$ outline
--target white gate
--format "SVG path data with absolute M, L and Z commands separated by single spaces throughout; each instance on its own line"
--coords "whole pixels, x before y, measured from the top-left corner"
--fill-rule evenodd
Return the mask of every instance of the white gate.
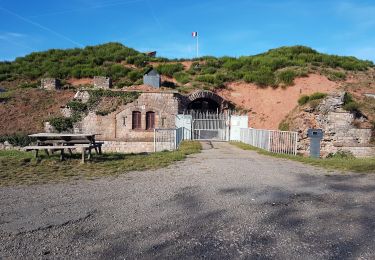
M 227 141 L 229 136 L 229 127 L 228 114 L 221 113 L 199 112 L 192 112 L 192 134 L 194 140 L 210 140 L 223 141 Z
M 240 141 L 241 135 L 241 128 L 247 128 L 248 126 L 248 117 L 247 115 L 245 116 L 232 115 L 230 118 L 230 140 L 233 141 Z

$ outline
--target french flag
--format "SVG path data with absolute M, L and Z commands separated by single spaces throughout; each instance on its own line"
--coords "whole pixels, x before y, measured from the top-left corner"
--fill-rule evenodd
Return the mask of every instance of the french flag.
M 192 37 L 197 37 L 198 36 L 198 32 L 192 32 Z

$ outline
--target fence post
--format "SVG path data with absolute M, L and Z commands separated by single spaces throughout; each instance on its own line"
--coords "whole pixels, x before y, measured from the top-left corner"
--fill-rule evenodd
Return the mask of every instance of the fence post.
M 156 129 L 154 129 L 154 152 L 156 152 Z
M 295 138 L 294 142 L 295 140 L 294 154 L 295 155 L 297 155 L 297 145 L 298 137 L 298 133 L 295 133 L 295 137 L 294 140 Z

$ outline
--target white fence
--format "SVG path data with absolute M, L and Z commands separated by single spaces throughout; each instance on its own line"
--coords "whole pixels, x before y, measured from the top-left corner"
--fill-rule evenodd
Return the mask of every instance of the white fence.
M 275 153 L 287 154 L 296 155 L 297 153 L 297 146 L 298 136 L 297 132 L 283 131 L 271 130 L 267 130 L 247 128 L 242 128 L 240 135 L 240 141 L 247 144 Z
M 179 146 L 182 141 L 186 139 L 190 139 L 189 136 L 191 136 L 191 131 L 185 128 L 181 127 L 180 128 L 164 129 L 154 129 L 154 151 L 157 152 L 167 150 L 171 151 L 174 150 L 178 149 Z

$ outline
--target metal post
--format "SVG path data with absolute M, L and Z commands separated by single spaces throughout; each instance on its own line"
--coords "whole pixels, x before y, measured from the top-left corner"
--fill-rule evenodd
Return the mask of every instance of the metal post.
M 154 129 L 154 152 L 156 152 L 156 129 Z

